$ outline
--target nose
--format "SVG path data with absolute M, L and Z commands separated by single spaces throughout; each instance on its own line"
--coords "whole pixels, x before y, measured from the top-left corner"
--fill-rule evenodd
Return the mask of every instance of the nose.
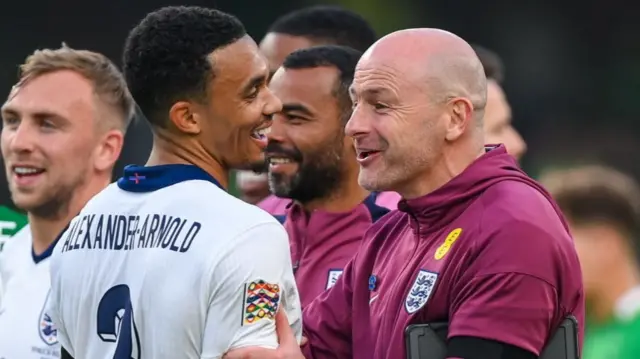
M 345 134 L 350 137 L 356 138 L 364 135 L 370 132 L 370 120 L 363 110 L 358 106 L 356 106 L 353 111 L 346 125 L 345 130 Z
M 507 146 L 507 150 L 512 153 L 513 156 L 518 159 L 523 156 L 527 149 L 526 143 L 522 137 L 514 127 L 512 130 L 511 139 L 510 143 Z
M 271 116 L 276 113 L 282 111 L 282 103 L 278 97 L 276 97 L 274 93 L 267 87 L 265 90 L 265 104 L 263 108 L 263 113 L 267 116 Z
M 286 120 L 284 115 L 280 113 L 275 113 L 272 118 L 273 119 L 270 131 L 267 136 L 269 142 L 284 142 L 285 134 L 285 122 Z

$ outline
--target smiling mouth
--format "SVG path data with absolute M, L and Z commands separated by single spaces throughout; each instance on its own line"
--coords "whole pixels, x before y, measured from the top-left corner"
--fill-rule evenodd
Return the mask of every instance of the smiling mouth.
M 265 140 L 270 132 L 271 130 L 271 126 L 255 130 L 251 133 L 251 137 L 260 140 Z
M 269 156 L 267 157 L 267 161 L 270 170 L 280 169 L 281 168 L 286 168 L 280 166 L 284 166 L 292 164 L 297 164 L 297 161 L 289 157 L 287 157 L 280 155 L 272 155 L 274 156 Z
M 269 159 L 269 163 L 272 164 L 281 164 L 290 163 L 294 162 L 289 158 L 279 157 L 272 157 L 270 158 Z
M 357 158 L 363 160 L 365 159 L 372 155 L 379 153 L 381 151 L 370 150 L 366 150 L 364 151 L 358 151 Z
M 45 170 L 40 168 L 25 166 L 14 166 L 13 168 L 12 166 L 13 173 L 20 178 L 39 175 L 40 174 L 45 172 Z

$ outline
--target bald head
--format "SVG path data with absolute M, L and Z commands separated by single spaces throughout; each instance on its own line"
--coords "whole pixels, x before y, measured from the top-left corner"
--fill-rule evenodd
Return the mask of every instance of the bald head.
M 350 94 L 355 106 L 345 131 L 354 141 L 361 165 L 359 184 L 366 189 L 378 191 L 397 191 L 405 198 L 414 198 L 425 194 L 438 187 L 461 171 L 483 152 L 484 136 L 481 119 L 486 105 L 487 85 L 483 67 L 471 46 L 456 35 L 438 29 L 410 29 L 392 33 L 379 40 L 365 52 L 358 63 L 350 90 Z
M 397 70 L 415 85 L 424 89 L 435 102 L 447 101 L 456 97 L 466 98 L 472 103 L 474 112 L 479 120 L 486 105 L 487 83 L 483 67 L 474 50 L 466 41 L 454 34 L 440 29 L 420 28 L 396 31 L 382 38 L 369 48 L 360 61 L 357 67 L 362 69 L 372 66 L 379 66 L 393 68 Z

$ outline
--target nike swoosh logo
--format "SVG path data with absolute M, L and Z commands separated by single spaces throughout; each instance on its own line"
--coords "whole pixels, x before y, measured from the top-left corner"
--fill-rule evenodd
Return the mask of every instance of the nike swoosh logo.
M 379 295 L 376 295 L 370 299 L 369 303 L 370 305 L 377 299 Z

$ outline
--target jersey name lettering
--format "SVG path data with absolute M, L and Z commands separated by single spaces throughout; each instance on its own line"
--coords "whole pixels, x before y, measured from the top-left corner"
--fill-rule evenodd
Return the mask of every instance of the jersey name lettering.
M 72 224 L 65 237 L 61 251 L 65 252 L 82 249 L 119 250 L 127 250 L 151 248 L 161 248 L 182 253 L 188 251 L 202 227 L 201 223 L 177 217 L 159 214 L 149 214 L 144 217 L 135 215 L 130 216 L 111 214 L 88 214 L 78 219 Z

